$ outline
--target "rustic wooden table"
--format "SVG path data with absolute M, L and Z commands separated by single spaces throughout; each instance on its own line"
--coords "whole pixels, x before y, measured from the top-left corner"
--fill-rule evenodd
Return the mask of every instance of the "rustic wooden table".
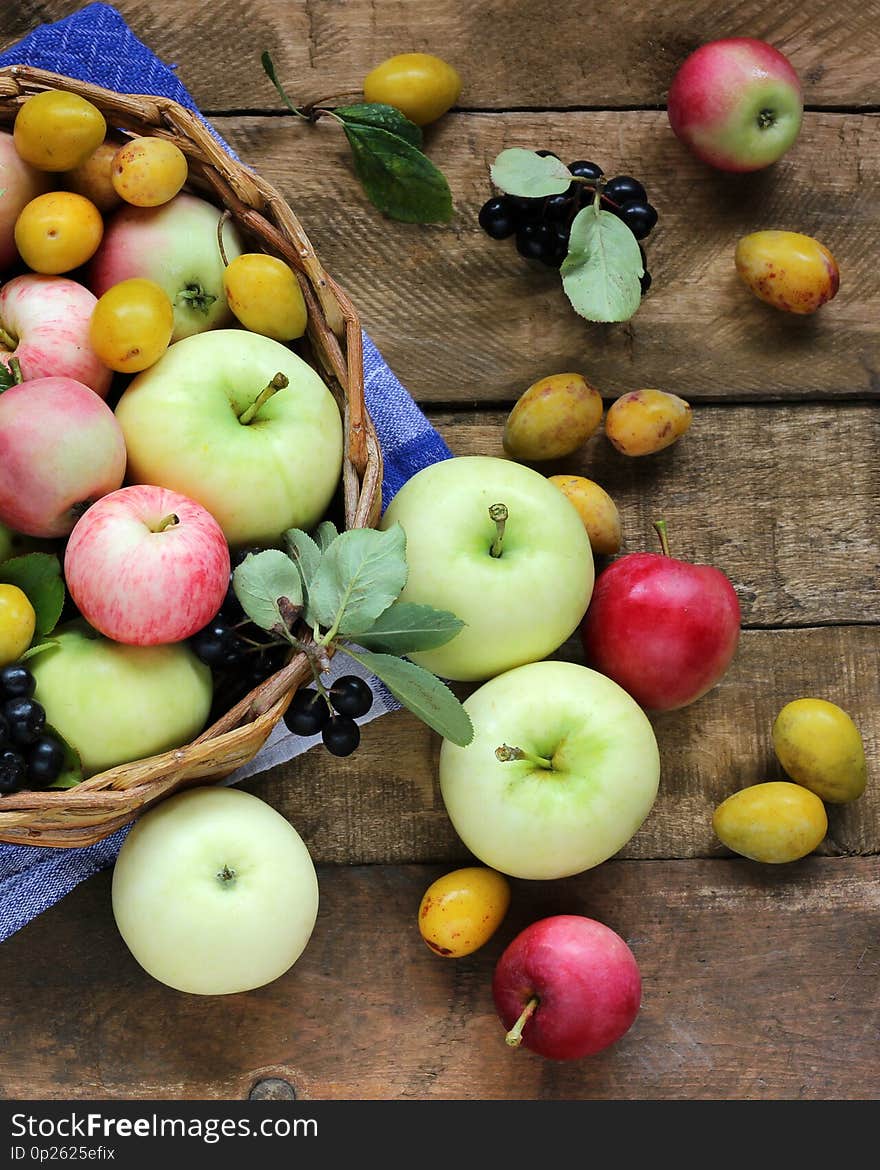
M 880 186 L 876 79 L 880 70 L 880 5 L 781 0 L 771 8 L 750 0 L 546 6 L 543 0 L 329 2 L 122 0 L 118 6 L 138 34 L 170 63 L 236 151 L 288 196 L 327 267 L 349 291 L 386 358 L 458 454 L 499 453 L 502 422 L 515 397 L 540 374 L 581 369 L 610 397 L 646 385 L 670 389 L 696 406 L 687 439 L 659 456 L 628 462 L 599 436 L 563 468 L 599 479 L 621 505 L 628 551 L 652 545 L 651 519 L 663 512 L 678 555 L 719 565 L 734 581 L 744 610 L 741 649 L 725 681 L 694 707 L 655 719 L 663 760 L 662 793 L 648 821 L 617 859 L 567 882 L 514 884 L 513 908 L 498 935 L 481 953 L 457 962 L 439 961 L 419 940 L 414 912 L 429 880 L 467 857 L 447 819 L 435 784 L 438 738 L 404 712 L 368 725 L 360 752 L 342 763 L 318 750 L 247 785 L 291 819 L 319 862 L 322 906 L 312 944 L 289 975 L 254 993 L 208 1000 L 175 993 L 147 978 L 125 949 L 111 918 L 108 872 L 91 880 L 0 948 L 1 1086 L 4 1097 L 243 1098 L 265 1076 L 283 1077 L 302 1098 L 875 1098 L 880 1096 L 878 682 L 878 363 Z M 648 249 L 655 286 L 629 325 L 588 326 L 571 313 L 554 274 L 526 265 L 511 246 L 489 241 L 475 223 L 495 153 L 507 145 L 554 148 L 563 158 L 586 157 L 645 179 L 662 218 Z M 258 61 L 268 47 L 290 92 L 302 100 L 358 87 L 367 68 L 399 50 L 430 50 L 455 63 L 465 80 L 460 107 L 428 133 L 428 150 L 450 178 L 457 213 L 449 227 L 390 224 L 365 203 L 333 126 L 305 127 L 284 116 Z M 490 997 L 491 967 L 504 945 L 529 920 L 563 910 L 602 918 L 628 939 L 644 972 L 644 1008 L 629 1035 L 602 1056 L 566 1065 L 506 1050 Z M 814 694 L 839 702 L 861 726 L 870 758 L 870 789 L 855 806 L 831 810 L 829 834 L 815 857 L 777 869 L 730 858 L 712 836 L 713 806 L 742 785 L 782 776 L 770 748 L 770 724 L 784 701 Z M 751 177 L 722 176 L 686 155 L 669 130 L 662 102 L 675 68 L 697 44 L 728 34 L 764 37 L 788 54 L 804 81 L 808 111 L 799 143 L 779 165 Z M 738 286 L 731 261 L 735 239 L 758 227 L 787 227 L 819 236 L 840 259 L 841 295 L 813 318 L 792 318 L 764 307 Z M 28 1 L 1 9 L 0 39 L 5 43 L 78 5 Z

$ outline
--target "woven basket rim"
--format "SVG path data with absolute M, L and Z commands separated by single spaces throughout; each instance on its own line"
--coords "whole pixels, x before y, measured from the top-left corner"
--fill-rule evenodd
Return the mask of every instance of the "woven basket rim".
M 346 529 L 376 525 L 381 507 L 382 456 L 376 431 L 364 400 L 362 336 L 358 314 L 347 295 L 324 269 L 301 224 L 280 191 L 223 150 L 206 121 L 171 98 L 142 94 L 124 94 L 29 65 L 0 66 L 0 129 L 7 129 L 24 100 L 43 89 L 65 89 L 87 98 L 104 113 L 109 125 L 131 134 L 153 134 L 173 140 L 186 154 L 190 172 L 187 186 L 229 212 L 244 233 L 292 265 L 308 309 L 307 358 L 334 395 L 343 418 L 344 446 L 341 483 Z M 225 777 L 256 755 L 285 711 L 297 688 L 312 672 L 302 652 L 213 723 L 188 745 L 94 774 L 72 790 L 24 791 L 0 797 L 0 842 L 67 848 L 94 843 L 133 819 L 146 808 L 184 786 Z

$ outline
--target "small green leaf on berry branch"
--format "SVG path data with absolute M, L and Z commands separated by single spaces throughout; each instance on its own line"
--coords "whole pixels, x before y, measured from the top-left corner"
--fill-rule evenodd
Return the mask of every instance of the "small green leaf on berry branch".
M 64 604 L 65 594 L 59 558 L 53 554 L 41 552 L 32 552 L 0 563 L 0 582 L 17 586 L 27 597 L 35 612 L 35 623 L 34 642 L 51 633 L 60 618 Z
M 338 634 L 354 636 L 370 628 L 382 612 L 394 602 L 404 587 L 408 571 L 405 554 L 406 542 L 404 531 L 398 523 L 382 532 L 370 528 L 349 530 L 341 534 L 324 553 L 310 587 L 310 607 L 317 621 L 334 635 Z
M 420 127 L 408 119 L 397 108 L 381 103 L 360 103 L 355 105 L 334 108 L 332 113 L 346 125 L 369 126 L 380 128 L 398 136 L 417 149 L 421 148 L 423 139 Z
M 451 193 L 445 177 L 423 153 L 404 139 L 379 127 L 345 123 L 343 127 L 352 150 L 354 167 L 367 196 L 376 207 L 390 218 L 401 222 L 420 223 L 448 222 L 452 215 Z
M 303 601 L 302 582 L 298 568 L 284 552 L 276 549 L 270 549 L 248 556 L 233 572 L 233 590 L 247 616 L 259 627 L 282 636 L 290 632 L 301 612 Z
M 309 587 L 321 561 L 322 552 L 315 540 L 301 529 L 290 529 L 285 533 L 283 538 L 286 551 L 291 560 L 296 564 L 299 569 L 305 593 L 305 599 L 307 605 Z
M 315 531 L 314 536 L 315 541 L 322 553 L 338 538 L 339 533 L 332 521 L 327 520 L 321 522 Z
M 392 655 L 355 650 L 345 646 L 345 653 L 363 665 L 382 681 L 398 700 L 437 733 L 459 746 L 466 746 L 473 740 L 473 726 L 467 713 L 457 698 L 442 681 L 422 667 Z
M 509 148 L 499 154 L 490 168 L 491 178 L 494 185 L 510 195 L 527 198 L 535 198 L 564 193 L 572 181 L 571 171 L 558 159 L 551 156 L 542 156 L 533 151 L 520 148 Z
M 463 627 L 465 623 L 451 612 L 437 609 L 427 605 L 397 601 L 381 614 L 369 630 L 357 635 L 357 643 L 367 649 L 400 655 L 437 648 L 449 642 Z
M 20 661 L 26 661 L 60 644 L 57 638 L 44 638 L 39 641 L 35 641 L 31 645 L 19 658 Z
M 596 322 L 619 322 L 633 317 L 641 302 L 640 279 L 643 269 L 638 243 L 629 228 L 614 215 L 591 204 L 578 213 L 572 224 L 568 254 L 561 267 L 563 287 L 575 311 L 587 319 Z

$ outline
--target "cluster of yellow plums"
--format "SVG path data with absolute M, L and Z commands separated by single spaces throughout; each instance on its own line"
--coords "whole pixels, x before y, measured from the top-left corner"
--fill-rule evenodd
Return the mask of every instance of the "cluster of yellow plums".
M 175 143 L 161 136 L 139 136 L 120 143 L 107 138 L 107 123 L 100 109 L 81 95 L 63 90 L 47 90 L 27 98 L 17 114 L 13 130 L 14 146 L 23 160 L 38 170 L 58 174 L 65 188 L 40 194 L 25 205 L 15 223 L 15 243 L 23 261 L 33 272 L 52 275 L 68 273 L 87 263 L 98 249 L 104 234 L 103 214 L 121 201 L 140 208 L 158 207 L 175 198 L 190 176 L 187 158 Z M 168 294 L 153 281 L 138 278 L 119 282 L 99 298 L 91 320 L 90 341 L 98 357 L 113 371 L 136 374 L 154 364 L 171 344 L 174 312 Z M 261 253 L 245 253 L 234 258 L 224 269 L 224 287 L 231 310 L 244 327 L 285 343 L 304 334 L 308 311 L 294 271 L 279 258 Z

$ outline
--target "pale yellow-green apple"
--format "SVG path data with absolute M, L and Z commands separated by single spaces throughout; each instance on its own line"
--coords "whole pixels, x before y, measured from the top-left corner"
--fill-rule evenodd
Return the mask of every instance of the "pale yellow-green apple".
M 164 488 L 145 484 L 126 486 L 103 497 L 87 510 L 72 531 L 64 554 L 64 574 L 69 593 L 83 617 L 103 635 L 121 643 L 150 646 L 183 641 L 205 626 L 219 610 L 229 586 L 230 554 L 222 529 L 207 509 L 187 497 Z
M 2 192 L 0 199 L 0 274 L 5 274 L 19 259 L 14 237 L 14 227 L 18 216 L 28 202 L 51 189 L 53 182 L 53 177 L 32 167 L 20 157 L 15 147 L 12 134 L 2 130 L 0 134 L 0 188 Z
M 102 241 L 89 266 L 87 283 L 98 298 L 121 281 L 137 277 L 153 280 L 166 292 L 174 310 L 172 341 L 232 323 L 233 317 L 228 305 L 223 284 L 224 265 L 218 242 L 218 228 L 221 212 L 216 206 L 194 195 L 181 193 L 163 205 L 146 208 L 124 205 L 107 219 Z M 226 221 L 222 229 L 224 249 L 229 261 L 242 252 L 242 241 L 233 221 Z
M 657 743 L 648 717 L 621 687 L 596 671 L 569 662 L 543 661 L 516 668 L 485 683 L 463 703 L 474 725 L 474 740 L 464 749 L 444 739 L 439 760 L 440 789 L 452 824 L 468 849 L 484 864 L 510 876 L 527 879 L 554 879 L 580 873 L 613 856 L 630 840 L 650 812 L 658 791 L 660 764 Z
M 157 363 L 133 379 L 116 407 L 116 416 L 126 439 L 129 481 L 162 485 L 198 501 L 215 516 L 231 545 L 273 544 L 290 527 L 309 529 L 319 522 L 330 503 L 342 471 L 342 421 L 336 402 L 318 373 L 282 343 L 248 331 L 233 329 L 199 334 L 174 343 Z M 288 384 L 277 391 L 271 383 L 278 373 Z
M 79 619 L 60 627 L 51 637 L 58 643 L 35 656 L 28 663 L 36 681 L 35 698 L 45 707 L 47 720 L 78 751 L 87 776 L 115 766 L 154 755 L 188 743 L 204 728 L 213 698 L 210 668 L 201 663 L 186 643 L 149 647 L 128 646 L 108 640 Z
M 408 577 L 400 599 L 454 612 L 466 625 L 450 642 L 436 649 L 412 654 L 412 660 L 442 677 L 454 680 L 482 680 L 551 654 L 576 629 L 589 604 L 595 572 L 589 538 L 575 507 L 542 474 L 515 462 L 488 456 L 458 457 L 433 464 L 414 475 L 394 497 L 381 522 L 382 529 L 399 522 L 405 531 Z M 502 505 L 506 519 L 495 520 L 489 510 Z
M 0 361 L 8 367 L 12 358 L 17 359 L 23 380 L 54 376 L 70 377 L 84 384 L 103 398 L 107 397 L 113 373 L 98 357 L 92 349 L 89 336 L 91 318 L 96 302 L 94 295 L 82 284 L 62 276 L 26 273 L 13 278 L 0 288 Z
M 110 408 L 97 394 L 81 383 L 66 377 L 46 377 L 12 386 L 0 395 L 0 521 L 19 532 L 30 536 L 52 538 L 66 536 L 90 503 L 119 487 L 125 474 L 126 454 L 122 432 Z
M 147 812 L 135 825 L 122 846 L 113 874 L 112 903 L 117 927 L 136 960 L 152 977 L 179 991 L 204 995 L 232 994 L 260 987 L 284 974 L 302 954 L 313 931 L 318 909 L 318 882 L 307 847 L 291 824 L 267 803 L 252 795 L 232 788 L 199 788 L 176 795 Z

